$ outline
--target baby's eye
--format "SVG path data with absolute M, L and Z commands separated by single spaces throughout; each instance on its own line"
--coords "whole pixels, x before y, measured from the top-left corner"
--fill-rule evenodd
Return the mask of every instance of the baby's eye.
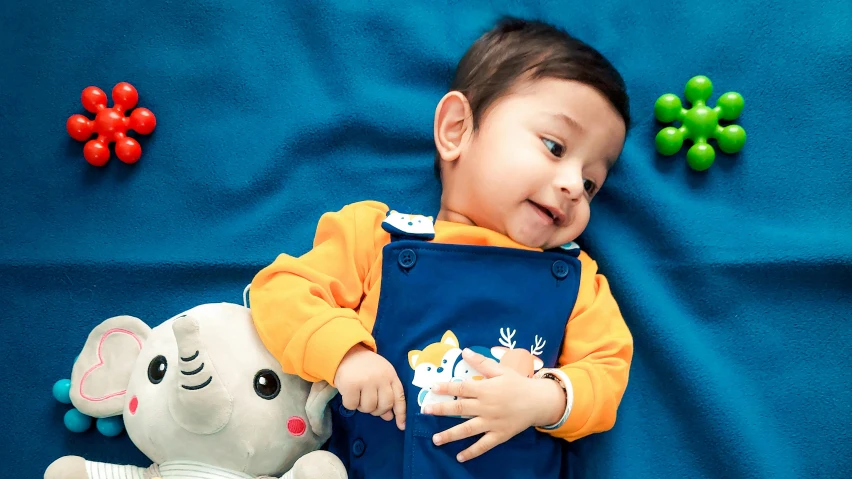
M 561 157 L 564 153 L 564 146 L 552 140 L 546 138 L 542 138 L 542 140 L 545 145 L 552 154 L 557 157 Z
M 588 179 L 584 180 L 584 189 L 586 193 L 590 196 L 591 196 L 596 192 L 597 188 L 597 185 L 591 180 Z

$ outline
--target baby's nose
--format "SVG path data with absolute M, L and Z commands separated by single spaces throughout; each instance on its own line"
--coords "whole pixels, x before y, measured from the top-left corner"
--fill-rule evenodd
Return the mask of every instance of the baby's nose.
M 579 179 L 568 181 L 564 181 L 560 186 L 561 192 L 571 200 L 575 200 L 583 196 L 584 187 L 582 178 L 577 178 Z
M 442 373 L 444 370 L 444 368 L 442 367 L 438 367 L 437 370 L 438 373 Z
M 573 200 L 577 199 L 583 195 L 584 182 L 582 172 L 571 168 L 565 168 L 556 179 L 556 186 L 562 194 Z

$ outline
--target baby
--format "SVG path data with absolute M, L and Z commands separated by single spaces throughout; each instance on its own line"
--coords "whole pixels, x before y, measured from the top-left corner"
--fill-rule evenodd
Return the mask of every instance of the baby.
M 462 478 L 567 477 L 566 443 L 612 427 L 627 384 L 633 349 L 632 338 L 607 283 L 592 259 L 573 242 L 589 224 L 591 203 L 621 152 L 629 124 L 628 99 L 622 77 L 598 51 L 549 24 L 509 18 L 502 21 L 475 42 L 460 61 L 450 90 L 439 102 L 434 115 L 435 168 L 443 189 L 436 218 L 396 211 L 377 201 L 364 201 L 321 216 L 312 250 L 298 258 L 283 254 L 256 275 L 251 286 L 251 306 L 256 327 L 264 343 L 286 371 L 311 381 L 326 380 L 341 392 L 333 404 L 333 435 L 327 447 L 341 458 L 354 478 Z

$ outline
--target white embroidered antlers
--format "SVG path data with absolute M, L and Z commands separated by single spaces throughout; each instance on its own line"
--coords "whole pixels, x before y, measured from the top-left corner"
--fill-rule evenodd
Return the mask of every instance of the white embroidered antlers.
M 503 346 L 490 348 L 492 355 L 500 361 L 500 364 L 514 370 L 527 377 L 532 377 L 537 371 L 543 367 L 543 362 L 539 357 L 542 353 L 547 340 L 537 335 L 535 337 L 535 343 L 528 352 L 526 349 L 514 349 L 517 341 L 513 339 L 518 330 L 507 328 L 501 328 L 500 333 L 501 337 L 498 342 Z

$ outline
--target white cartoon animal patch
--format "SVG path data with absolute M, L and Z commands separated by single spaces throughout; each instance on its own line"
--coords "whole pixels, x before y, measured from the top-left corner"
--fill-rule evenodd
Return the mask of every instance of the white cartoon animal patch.
M 455 397 L 435 394 L 430 390 L 435 383 L 442 383 L 484 379 L 483 375 L 462 358 L 462 350 L 458 337 L 449 329 L 443 335 L 440 341 L 429 344 L 421 350 L 411 350 L 408 354 L 409 365 L 414 371 L 412 384 L 420 389 L 417 399 L 422 411 L 426 405 L 459 399 Z M 499 346 L 490 347 L 478 346 L 470 346 L 471 350 L 506 365 L 526 376 L 531 376 L 543 366 L 543 361 L 538 357 L 542 354 L 546 341 L 542 336 L 535 335 L 535 344 L 528 350 L 521 348 L 515 348 L 517 341 L 513 339 L 518 330 L 507 328 L 500 328 Z
M 433 217 L 429 216 L 405 214 L 392 210 L 387 213 L 387 217 L 382 224 L 382 228 L 390 234 L 414 238 L 418 238 L 430 240 L 434 238 L 435 234 Z

